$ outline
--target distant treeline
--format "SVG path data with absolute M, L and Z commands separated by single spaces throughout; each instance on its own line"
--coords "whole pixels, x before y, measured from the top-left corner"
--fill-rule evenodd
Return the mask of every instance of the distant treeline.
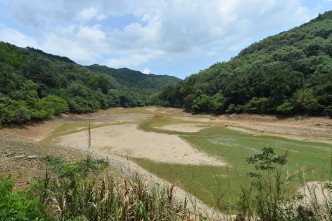
M 214 64 L 209 68 L 189 77 L 177 85 L 168 87 L 158 95 L 156 103 L 164 106 L 181 107 L 196 113 L 206 112 L 218 114 L 225 113 L 248 113 L 294 115 L 298 114 L 305 115 L 332 116 L 332 10 L 301 26 L 268 38 L 254 44 L 243 50 L 235 57 L 228 62 Z
M 125 79 L 119 82 L 113 77 L 106 73 L 98 73 L 98 70 L 91 70 L 86 67 L 77 64 L 68 58 L 49 54 L 37 49 L 31 48 L 24 49 L 15 46 L 8 43 L 0 42 L 0 124 L 23 123 L 29 121 L 43 120 L 43 119 L 66 112 L 79 113 L 93 112 L 99 109 L 105 109 L 111 107 L 129 107 L 150 105 L 152 96 L 166 86 L 178 83 L 180 79 L 168 76 L 151 76 L 127 69 L 124 73 L 120 70 L 113 69 L 118 75 L 131 76 L 127 79 L 142 77 L 150 83 L 145 86 L 144 82 L 136 87 L 134 84 L 127 83 Z M 102 69 L 107 70 L 107 66 Z
M 127 68 L 115 69 L 95 64 L 90 66 L 87 66 L 87 68 L 98 73 L 106 74 L 114 78 L 118 83 L 131 87 L 143 89 L 151 89 L 159 91 L 165 88 L 165 85 L 174 85 L 182 80 L 172 76 L 163 75 L 145 74 L 140 73 L 142 72 L 132 70 Z

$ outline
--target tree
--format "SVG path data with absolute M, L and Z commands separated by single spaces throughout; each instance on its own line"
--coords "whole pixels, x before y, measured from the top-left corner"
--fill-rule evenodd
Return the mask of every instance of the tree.
M 60 115 L 61 113 L 65 113 L 69 111 L 69 108 L 67 102 L 62 98 L 58 97 L 54 95 L 48 95 L 48 96 L 42 99 L 45 108 L 49 114 Z
M 202 112 L 206 112 L 209 111 L 210 107 L 210 97 L 204 94 L 202 95 L 201 95 L 194 100 L 191 108 L 193 112 L 198 113 Z
M 302 89 L 296 91 L 293 96 L 294 110 L 297 113 L 316 114 L 320 112 L 323 108 L 317 101 L 313 92 L 311 89 Z

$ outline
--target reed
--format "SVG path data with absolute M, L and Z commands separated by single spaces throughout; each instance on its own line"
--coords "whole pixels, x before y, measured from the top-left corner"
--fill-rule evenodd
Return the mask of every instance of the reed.
M 192 216 L 184 203 L 177 201 L 174 197 L 174 186 L 164 187 L 157 185 L 150 185 L 137 175 L 131 179 L 127 178 L 115 179 L 113 177 L 102 172 L 108 166 L 107 162 L 100 160 L 95 160 L 90 158 L 76 163 L 65 162 L 60 159 L 49 156 L 45 158 L 48 164 L 48 168 L 45 172 L 45 177 L 39 178 L 35 180 L 26 191 L 28 195 L 35 198 L 39 204 L 43 205 L 44 210 L 49 214 L 49 219 L 64 220 L 168 220 L 189 220 Z

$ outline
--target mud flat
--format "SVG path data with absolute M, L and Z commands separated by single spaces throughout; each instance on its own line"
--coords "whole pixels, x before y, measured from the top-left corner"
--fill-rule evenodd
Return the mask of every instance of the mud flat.
M 235 114 L 230 115 L 223 115 L 216 117 L 217 122 L 227 125 L 231 129 L 247 133 L 270 136 L 280 137 L 288 139 L 295 140 L 310 142 L 317 142 L 321 143 L 332 144 L 332 119 L 327 117 L 310 117 L 300 116 L 280 119 L 275 116 L 263 115 Z
M 155 127 L 157 128 L 166 130 L 171 131 L 184 132 L 188 132 L 190 133 L 195 132 L 199 132 L 200 130 L 205 128 L 209 126 L 210 125 L 202 124 L 194 124 L 186 123 L 183 123 L 179 124 L 173 124 L 167 125 L 160 127 Z
M 91 130 L 92 138 L 91 143 L 92 151 L 102 155 L 107 154 L 111 155 L 114 154 L 120 156 L 134 158 L 143 158 L 158 162 L 173 164 L 208 165 L 217 166 L 226 166 L 227 164 L 218 159 L 211 157 L 204 153 L 198 151 L 192 147 L 186 142 L 177 136 L 173 135 L 143 131 L 139 130 L 135 124 L 126 124 L 124 125 L 115 125 L 96 128 Z M 79 149 L 87 150 L 87 131 L 83 131 L 79 132 L 58 137 L 55 141 L 58 145 L 67 146 Z

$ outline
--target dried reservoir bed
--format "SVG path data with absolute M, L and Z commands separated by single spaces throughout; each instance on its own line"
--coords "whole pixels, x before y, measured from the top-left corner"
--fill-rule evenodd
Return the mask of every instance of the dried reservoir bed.
M 3 128 L 0 133 L 46 143 L 51 143 L 80 150 L 86 152 L 88 146 L 87 129 L 90 123 L 92 136 L 91 145 L 91 151 L 96 154 L 112 160 L 120 161 L 125 165 L 146 174 L 153 174 L 159 178 L 175 184 L 198 198 L 210 206 L 214 206 L 220 193 L 224 193 L 223 198 L 225 207 L 234 204 L 234 195 L 239 194 L 239 186 L 248 181 L 246 175 L 251 168 L 246 164 L 246 158 L 258 152 L 264 147 L 273 147 L 278 154 L 284 154 L 288 149 L 289 153 L 287 168 L 287 172 L 308 171 L 305 178 L 309 181 L 320 180 L 328 177 L 332 147 L 332 120 L 327 118 L 299 118 L 278 119 L 272 116 L 248 115 L 227 115 L 213 117 L 205 115 L 192 115 L 184 112 L 180 109 L 151 107 L 153 108 L 133 108 L 129 109 L 117 108 L 84 115 L 65 115 L 61 118 L 36 125 L 27 126 L 23 128 Z

